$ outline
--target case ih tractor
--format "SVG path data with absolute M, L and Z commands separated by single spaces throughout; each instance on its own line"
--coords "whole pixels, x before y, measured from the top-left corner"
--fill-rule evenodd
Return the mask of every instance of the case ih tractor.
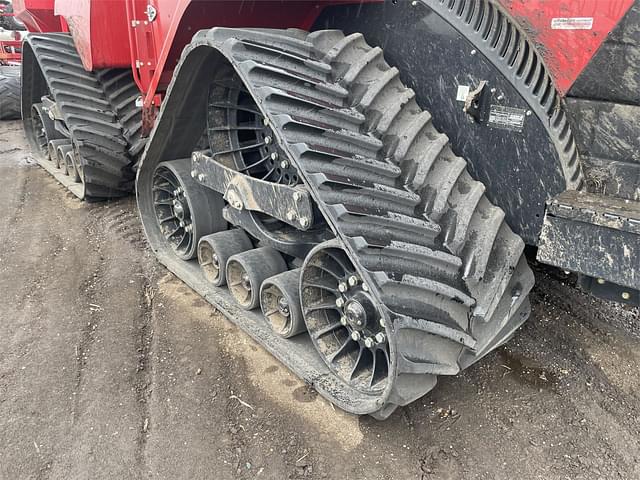
M 31 32 L 23 44 L 22 111 L 25 129 L 43 167 L 81 199 L 115 198 L 135 191 L 147 239 L 160 261 L 325 397 L 346 411 L 383 418 L 433 389 L 439 375 L 454 375 L 508 340 L 530 314 L 528 295 L 535 281 L 523 253 L 526 244 L 537 248 L 537 260 L 579 274 L 583 288 L 606 298 L 637 304 L 640 279 L 640 105 L 640 4 L 631 0 L 583 0 L 247 1 L 129 0 L 124 1 L 18 0 L 16 10 Z

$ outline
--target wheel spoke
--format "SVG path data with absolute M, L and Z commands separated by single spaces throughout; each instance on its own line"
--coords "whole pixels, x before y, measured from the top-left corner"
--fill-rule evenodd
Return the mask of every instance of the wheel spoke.
M 313 334 L 314 338 L 318 339 L 327 334 L 333 332 L 338 329 L 343 327 L 341 323 L 337 322 L 329 325 L 314 332 Z
M 347 347 L 353 342 L 351 338 L 347 338 L 345 341 L 336 352 L 335 352 L 328 358 L 330 363 L 333 363 L 337 357 L 346 353 Z

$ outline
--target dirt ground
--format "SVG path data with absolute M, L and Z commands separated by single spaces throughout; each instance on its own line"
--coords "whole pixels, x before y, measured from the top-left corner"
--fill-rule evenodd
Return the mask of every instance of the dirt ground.
M 288 479 L 292 478 L 331 479 L 640 479 L 640 320 L 638 311 L 591 299 L 572 288 L 570 279 L 537 265 L 532 317 L 511 342 L 459 376 L 442 379 L 436 390 L 382 422 L 338 412 L 155 261 L 140 229 L 133 198 L 101 204 L 80 203 L 31 160 L 18 122 L 0 123 L 0 176 L 3 180 L 0 242 L 0 479 Z

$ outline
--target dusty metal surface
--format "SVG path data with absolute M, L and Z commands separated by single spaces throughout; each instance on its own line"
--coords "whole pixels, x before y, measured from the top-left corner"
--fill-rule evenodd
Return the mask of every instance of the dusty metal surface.
M 640 263 L 640 203 L 606 196 L 573 191 L 567 191 L 555 198 L 549 203 L 542 232 L 537 257 L 540 261 L 564 269 L 603 279 L 619 285 L 627 286 L 639 290 L 640 282 L 638 267 Z

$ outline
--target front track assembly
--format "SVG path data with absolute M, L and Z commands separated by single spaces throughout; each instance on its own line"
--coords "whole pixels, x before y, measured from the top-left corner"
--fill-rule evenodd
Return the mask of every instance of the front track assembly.
M 93 72 L 86 71 L 70 35 L 61 33 L 43 34 L 30 34 L 24 41 L 22 68 L 22 115 L 26 134 L 39 164 L 80 199 L 98 199 L 124 196 L 132 191 L 134 180 L 133 165 L 145 142 L 141 137 L 141 109 L 135 105 L 139 94 L 129 70 L 111 69 Z
M 399 405 L 407 405 L 433 388 L 437 375 L 454 375 L 506 341 L 529 314 L 528 294 L 534 279 L 522 254 L 524 243 L 504 223 L 504 213 L 485 198 L 484 187 L 467 173 L 465 161 L 452 153 L 447 138 L 432 127 L 431 115 L 418 107 L 413 91 L 400 83 L 398 70 L 386 64 L 380 48 L 368 46 L 360 34 L 345 36 L 339 31 L 243 30 L 219 28 L 197 34 L 183 54 L 140 168 L 137 183 L 138 202 L 147 238 L 161 261 L 333 403 L 350 412 L 385 418 Z M 182 163 L 199 185 L 194 191 L 207 193 L 210 203 L 223 202 L 214 229 L 197 238 L 202 269 L 185 259 L 163 230 L 164 213 L 158 214 L 157 172 L 174 162 Z M 209 149 L 196 148 L 204 128 L 208 131 Z M 264 314 L 239 310 L 254 308 L 261 302 Z M 221 227 L 223 218 L 231 230 Z

